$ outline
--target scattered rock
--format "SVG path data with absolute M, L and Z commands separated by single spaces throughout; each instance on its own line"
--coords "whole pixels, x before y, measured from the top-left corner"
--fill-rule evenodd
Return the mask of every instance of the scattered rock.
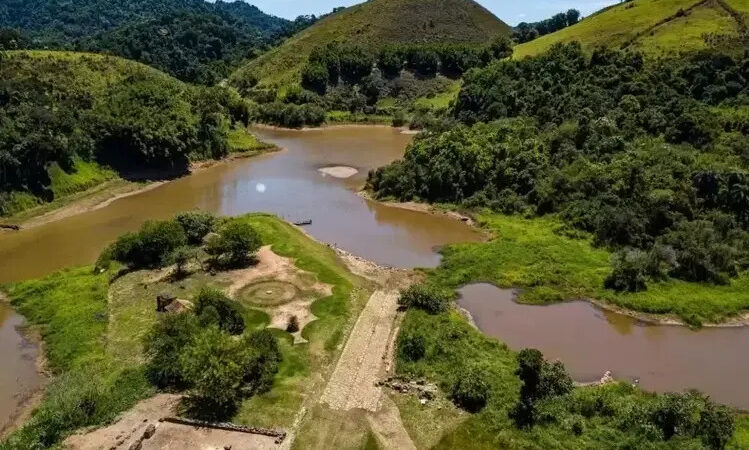
M 154 424 L 149 424 L 143 434 L 143 438 L 145 439 L 149 439 L 155 434 L 156 430 L 156 428 Z M 144 422 L 146 421 L 145 419 Z

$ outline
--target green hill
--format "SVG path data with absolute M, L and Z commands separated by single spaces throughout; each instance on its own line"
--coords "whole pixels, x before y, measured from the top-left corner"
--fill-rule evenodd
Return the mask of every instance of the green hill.
M 388 44 L 473 43 L 487 43 L 498 35 L 510 33 L 510 27 L 472 0 L 371 0 L 328 16 L 309 28 L 297 34 L 275 49 L 250 62 L 231 76 L 235 81 L 251 74 L 259 79 L 261 85 L 284 85 L 294 83 L 313 49 L 336 42 L 376 49 Z
M 15 51 L 3 53 L 0 68 L 0 215 L 9 215 L 37 204 L 92 187 L 118 174 L 124 177 L 157 177 L 185 173 L 191 159 L 218 158 L 228 153 L 228 132 L 233 119 L 242 115 L 242 100 L 224 88 L 207 88 L 188 85 L 148 66 L 116 57 L 82 53 L 41 51 Z
M 747 46 L 747 22 L 749 18 L 749 3 L 745 0 L 632 0 L 605 9 L 586 18 L 577 24 L 515 47 L 515 57 L 539 55 L 554 44 L 579 41 L 586 50 L 602 45 L 641 49 L 647 55 L 657 57 L 665 54 L 696 51 L 711 48 L 718 48 L 725 51 L 740 51 Z

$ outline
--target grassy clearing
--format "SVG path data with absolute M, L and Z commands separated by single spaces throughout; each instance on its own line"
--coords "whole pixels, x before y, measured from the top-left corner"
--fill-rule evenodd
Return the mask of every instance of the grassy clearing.
M 117 173 L 109 168 L 103 167 L 94 162 L 89 162 L 81 160 L 76 160 L 72 172 L 68 173 L 61 169 L 57 163 L 53 163 L 48 170 L 51 181 L 51 186 L 55 199 L 84 191 L 107 181 L 117 178 Z
M 658 56 L 664 53 L 701 50 L 707 46 L 702 34 L 713 32 L 738 37 L 736 21 L 725 13 L 719 5 L 712 3 L 701 5 L 692 10 L 685 16 L 677 15 L 678 10 L 687 10 L 701 0 L 635 0 L 616 5 L 586 18 L 577 24 L 517 46 L 514 54 L 515 58 L 537 55 L 549 49 L 554 43 L 579 41 L 586 50 L 591 50 L 599 44 L 614 47 L 631 44 L 652 56 Z M 741 0 L 732 0 L 728 3 L 737 9 L 746 7 L 738 6 Z
M 430 97 L 422 97 L 415 100 L 413 105 L 416 110 L 422 109 L 426 109 L 434 111 L 440 111 L 447 110 L 452 102 L 458 97 L 462 86 L 462 81 L 456 80 L 451 83 L 446 91 Z
M 394 116 L 381 114 L 374 114 L 352 113 L 348 111 L 330 111 L 326 113 L 326 122 L 330 124 L 366 124 L 391 125 Z
M 230 153 L 241 153 L 251 155 L 275 148 L 274 145 L 259 140 L 256 136 L 245 129 L 239 128 L 234 128 L 229 132 L 228 141 L 229 149 Z
M 170 270 L 134 272 L 115 278 L 116 266 L 101 274 L 94 274 L 91 266 L 62 271 L 42 279 L 8 285 L 5 289 L 14 306 L 42 331 L 47 356 L 58 377 L 51 385 L 39 410 L 25 427 L 0 446 L 3 450 L 31 448 L 36 441 L 51 446 L 79 427 L 104 424 L 139 400 L 152 394 L 154 390 L 147 381 L 143 370 L 142 337 L 156 321 L 155 295 L 165 292 L 187 300 L 193 299 L 204 285 L 224 288 L 232 281 L 227 273 L 220 272 L 215 276 L 202 272 L 194 265 L 189 276 L 177 281 L 170 279 Z M 303 333 L 309 344 L 293 345 L 290 334 L 275 329 L 283 359 L 271 391 L 243 402 L 234 422 L 271 427 L 290 427 L 303 401 L 318 388 L 339 351 L 339 345 L 368 297 L 369 292 L 361 279 L 351 274 L 332 250 L 312 240 L 296 228 L 271 215 L 253 214 L 241 218 L 254 226 L 276 253 L 294 259 L 298 268 L 313 273 L 321 282 L 333 285 L 333 294 L 312 304 L 312 311 L 320 319 L 304 328 Z M 266 313 L 248 307 L 243 312 L 248 329 L 262 329 L 270 320 Z M 88 414 L 81 414 L 78 404 L 91 397 L 95 408 Z
M 676 315 L 691 324 L 722 321 L 749 308 L 749 273 L 744 273 L 727 285 L 720 286 L 676 280 L 649 284 L 647 291 L 635 293 L 617 293 L 603 288 L 603 281 L 610 271 L 610 254 L 607 250 L 593 247 L 590 238 L 570 238 L 561 233 L 564 225 L 552 218 L 526 219 L 514 216 L 486 214 L 480 216 L 478 221 L 496 237 L 490 242 L 451 245 L 444 249 L 443 264 L 432 272 L 433 278 L 446 286 L 455 288 L 470 282 L 482 281 L 491 282 L 503 287 L 523 288 L 520 301 L 532 303 L 545 303 L 584 298 L 595 298 L 626 308 L 649 313 Z

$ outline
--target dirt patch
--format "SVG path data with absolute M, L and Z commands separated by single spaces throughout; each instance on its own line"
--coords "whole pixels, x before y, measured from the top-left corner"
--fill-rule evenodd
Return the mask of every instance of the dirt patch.
M 403 424 L 398 407 L 386 394 L 382 397 L 378 411 L 367 416 L 368 421 L 372 430 L 375 434 L 381 446 L 387 449 L 417 449 Z
M 344 179 L 350 178 L 355 175 L 359 172 L 356 168 L 345 166 L 333 166 L 329 167 L 324 167 L 317 170 L 325 176 L 331 176 L 335 178 Z
M 471 226 L 476 226 L 475 222 L 473 218 L 465 214 L 460 213 L 456 211 L 436 209 L 435 207 L 429 204 L 416 202 L 404 202 L 382 201 L 374 199 L 370 193 L 366 191 L 359 191 L 358 195 L 363 198 L 375 201 L 386 206 L 424 213 L 445 216 L 461 221 Z
M 293 333 L 295 343 L 306 342 L 300 334 L 306 325 L 318 318 L 311 313 L 311 306 L 317 299 L 332 295 L 332 286 L 318 281 L 315 275 L 301 270 L 296 267 L 292 259 L 279 256 L 272 251 L 270 246 L 263 246 L 257 254 L 258 263 L 250 268 L 227 272 L 226 276 L 232 281 L 226 290 L 227 295 L 240 301 L 245 301 L 269 314 L 271 320 L 269 326 L 275 328 L 285 330 L 292 316 L 296 316 L 299 326 L 299 331 Z M 270 299 L 274 296 L 274 290 L 284 285 L 293 287 L 295 291 L 292 297 L 287 299 L 289 293 L 279 291 L 273 300 L 273 304 L 269 304 Z M 262 302 L 257 300 L 259 287 L 261 296 L 268 296 Z
M 191 426 L 159 421 L 164 417 L 171 416 L 182 398 L 178 395 L 160 394 L 141 402 L 109 426 L 95 430 L 74 435 L 65 440 L 64 447 L 73 450 L 125 450 L 136 448 L 145 450 L 222 449 L 229 447 L 236 449 L 275 449 L 279 447 L 274 437 L 224 430 Z

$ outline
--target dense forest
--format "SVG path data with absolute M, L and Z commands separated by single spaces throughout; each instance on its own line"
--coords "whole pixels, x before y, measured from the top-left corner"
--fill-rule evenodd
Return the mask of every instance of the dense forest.
M 16 49 L 29 48 L 63 49 L 106 53 L 139 61 L 165 71 L 184 81 L 212 85 L 228 76 L 236 67 L 296 32 L 314 23 L 318 19 L 313 16 L 301 16 L 294 22 L 265 14 L 254 6 L 242 1 L 209 3 L 202 0 L 177 1 L 173 0 L 160 0 L 155 2 L 98 0 L 91 2 L 63 2 L 48 0 L 44 1 L 10 1 L 0 6 L 0 26 L 4 35 L 17 34 L 12 45 L 0 35 L 0 44 L 5 43 L 4 47 Z
M 226 77 L 239 64 L 267 47 L 268 39 L 257 29 L 245 26 L 239 19 L 228 18 L 213 14 L 201 14 L 185 13 L 168 15 L 158 19 L 125 25 L 114 30 L 84 40 L 77 46 L 88 51 L 104 52 L 139 61 L 169 73 L 182 80 L 207 85 L 216 84 Z
M 502 35 L 489 45 L 441 44 L 387 45 L 376 51 L 369 51 L 361 47 L 336 44 L 315 48 L 302 69 L 300 85 L 287 89 L 281 101 L 276 90 L 256 86 L 258 81 L 247 76 L 233 82 L 239 91 L 257 103 L 255 119 L 262 122 L 293 127 L 305 125 L 319 125 L 325 118 L 324 111 L 345 111 L 353 113 L 398 115 L 403 113 L 392 108 L 387 109 L 377 106 L 380 100 L 387 98 L 409 101 L 422 97 L 434 96 L 446 92 L 454 81 L 473 68 L 484 67 L 493 60 L 509 57 L 512 51 L 511 41 Z
M 698 54 L 683 60 L 645 61 L 640 53 L 598 49 L 588 57 L 576 43 L 556 46 L 542 56 L 521 60 L 496 62 L 483 69 L 470 71 L 448 119 L 450 131 L 425 133 L 408 149 L 404 159 L 370 174 L 370 184 L 378 196 L 459 204 L 527 215 L 559 214 L 572 229 L 593 233 L 597 244 L 618 250 L 606 285 L 612 289 L 631 291 L 646 289 L 647 281 L 670 277 L 721 284 L 749 266 L 749 123 L 746 112 L 749 107 L 749 60 L 714 54 Z
M 186 171 L 190 159 L 217 158 L 227 154 L 227 133 L 233 121 L 248 121 L 247 104 L 237 94 L 219 87 L 213 88 L 194 87 L 183 84 L 153 69 L 116 58 L 76 54 L 60 57 L 38 53 L 15 52 L 3 55 L 0 73 L 0 212 L 8 214 L 14 191 L 28 192 L 44 200 L 52 200 L 49 171 L 50 164 L 57 163 L 64 171 L 74 172 L 77 161 L 95 161 L 113 168 L 125 176 L 152 171 L 155 177 L 160 173 L 181 173 Z

